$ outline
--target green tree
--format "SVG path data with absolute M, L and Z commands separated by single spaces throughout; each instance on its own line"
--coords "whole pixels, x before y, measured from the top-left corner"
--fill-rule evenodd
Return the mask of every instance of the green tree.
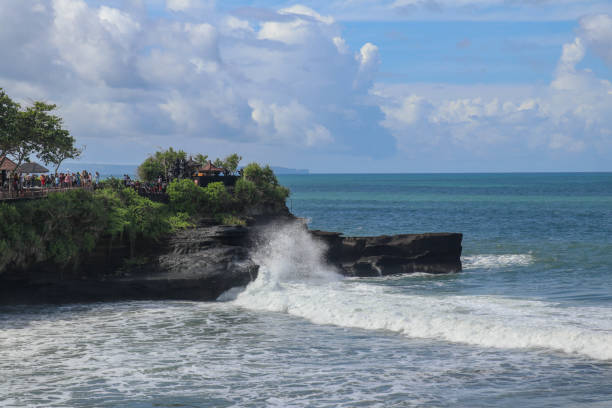
M 53 128 L 48 131 L 43 139 L 42 150 L 38 153 L 38 157 L 46 164 L 50 163 L 54 165 L 54 173 L 57 173 L 61 163 L 67 159 L 77 159 L 83 153 L 84 147 L 78 148 L 75 145 L 75 140 L 68 131 L 61 128 L 61 121 Z
M 257 163 L 251 163 L 243 168 L 243 177 L 248 180 L 253 182 L 258 187 L 265 187 L 269 185 L 275 186 L 278 185 L 278 181 L 272 169 L 267 165 L 263 168 Z
M 139 177 L 149 182 L 154 181 L 161 173 L 167 181 L 173 177 L 172 172 L 177 161 L 178 160 L 186 160 L 187 156 L 186 152 L 182 150 L 176 151 L 171 147 L 166 150 L 161 150 L 148 157 L 141 165 L 143 168 L 141 173 L 140 167 L 139 165 L 138 173 Z
M 251 202 L 267 201 L 277 203 L 284 203 L 290 192 L 287 188 L 280 185 L 272 169 L 267 165 L 263 167 L 256 163 L 251 163 L 243 168 L 243 179 L 246 181 L 237 183 L 236 192 L 240 197 L 250 197 L 255 196 L 255 200 L 250 199 Z M 255 187 L 255 193 L 252 192 L 252 186 L 248 183 L 252 183 Z
M 74 146 L 75 141 L 68 131 L 62 128 L 63 124 L 62 118 L 52 113 L 58 106 L 37 101 L 23 111 L 18 104 L 12 101 L 4 91 L 0 88 L 0 166 L 8 155 L 15 159 L 17 166 L 30 159 L 30 155 L 37 154 L 46 164 L 51 163 L 56 164 L 56 170 L 65 159 L 78 157 L 82 151 Z
M 18 167 L 23 163 L 29 161 L 31 155 L 35 153 L 42 153 L 52 148 L 54 136 L 67 131 L 61 130 L 62 119 L 49 113 L 56 109 L 56 105 L 48 104 L 41 102 L 34 102 L 33 106 L 28 107 L 24 110 L 18 112 L 15 128 L 16 136 L 19 142 L 12 154 Z
M 224 168 L 224 161 L 222 159 L 218 158 L 217 157 L 214 161 L 213 163 L 212 161 L 213 166 L 220 168 Z
M 242 157 L 235 153 L 226 157 L 223 162 L 223 166 L 222 167 L 227 170 L 230 175 L 234 175 L 236 173 L 239 164 L 242 159 Z
M 20 105 L 12 100 L 4 91 L 1 87 L 0 90 L 0 167 L 4 162 L 8 155 L 12 155 L 16 149 L 19 143 L 16 133 L 16 128 L 17 118 L 19 113 Z
M 196 154 L 193 160 L 201 166 L 203 166 L 206 164 L 208 159 L 208 155 L 204 155 L 200 153 Z
M 137 169 L 138 177 L 142 180 L 148 182 L 155 182 L 159 176 L 165 174 L 165 169 L 162 163 L 154 158 L 153 156 L 149 156 Z

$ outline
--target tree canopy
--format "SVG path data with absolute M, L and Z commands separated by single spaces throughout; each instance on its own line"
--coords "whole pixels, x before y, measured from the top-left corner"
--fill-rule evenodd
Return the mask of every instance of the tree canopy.
M 0 88 L 0 166 L 6 157 L 12 158 L 18 166 L 27 161 L 34 155 L 41 159 L 46 164 L 54 164 L 56 172 L 62 162 L 66 159 L 73 159 L 80 156 L 82 149 L 75 146 L 75 140 L 63 126 L 62 118 L 52 113 L 57 109 L 57 105 L 36 101 L 30 106 L 22 108 L 20 104 L 15 102 Z
M 166 180 L 171 180 L 175 172 L 176 163 L 181 161 L 185 162 L 187 158 L 187 153 L 182 150 L 175 150 L 171 147 L 166 150 L 160 150 L 149 156 L 138 168 L 138 176 L 143 180 L 149 182 L 154 182 L 160 176 Z

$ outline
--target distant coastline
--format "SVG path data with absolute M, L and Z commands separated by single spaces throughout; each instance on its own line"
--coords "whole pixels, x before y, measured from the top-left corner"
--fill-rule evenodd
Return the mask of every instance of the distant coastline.
M 138 165 L 124 164 L 104 164 L 96 163 L 74 162 L 68 162 L 61 165 L 59 171 L 62 172 L 73 172 L 85 169 L 94 173 L 98 171 L 103 178 L 112 177 L 117 177 L 119 178 L 126 174 L 133 178 L 136 178 Z M 310 174 L 310 169 L 297 169 L 274 166 L 271 167 L 275 174 Z

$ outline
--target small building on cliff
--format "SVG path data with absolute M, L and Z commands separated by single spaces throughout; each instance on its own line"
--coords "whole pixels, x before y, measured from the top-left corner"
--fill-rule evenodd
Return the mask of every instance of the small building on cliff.
M 196 184 L 202 187 L 205 187 L 209 184 L 215 182 L 223 182 L 227 186 L 234 186 L 238 178 L 237 176 L 229 175 L 226 169 L 214 166 L 210 160 L 205 164 L 205 165 L 197 169 L 193 177 Z
M 5 181 L 9 179 L 8 178 L 10 173 L 15 171 L 17 167 L 16 163 L 15 163 L 7 157 L 3 156 L 0 156 L 0 188 L 4 185 Z

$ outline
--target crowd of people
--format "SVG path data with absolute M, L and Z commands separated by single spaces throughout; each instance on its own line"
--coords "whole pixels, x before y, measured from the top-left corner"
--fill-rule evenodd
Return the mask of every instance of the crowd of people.
M 138 180 L 133 180 L 129 175 L 125 174 L 123 177 L 123 182 L 125 187 L 130 187 L 142 194 L 143 193 L 149 194 L 154 193 L 165 193 L 168 183 L 160 175 L 155 182 L 145 182 Z
M 0 199 L 5 198 L 11 198 L 28 197 L 33 196 L 57 189 L 78 188 L 96 189 L 101 187 L 101 177 L 99 171 L 93 172 L 85 170 L 78 172 L 62 172 L 54 174 L 37 174 L 15 173 L 8 174 L 3 171 L 0 178 Z M 165 194 L 168 182 L 160 175 L 154 182 L 146 182 L 133 179 L 126 173 L 120 181 L 125 187 L 132 188 L 141 195 L 151 197 Z
M 2 186 L 3 190 L 8 190 L 10 185 L 10 189 L 14 191 L 21 191 L 31 189 L 66 188 L 88 187 L 95 188 L 100 184 L 100 175 L 97 171 L 94 173 L 83 170 L 82 171 L 73 173 L 63 172 L 49 175 L 45 174 L 35 174 L 13 173 L 12 175 L 3 177 Z

